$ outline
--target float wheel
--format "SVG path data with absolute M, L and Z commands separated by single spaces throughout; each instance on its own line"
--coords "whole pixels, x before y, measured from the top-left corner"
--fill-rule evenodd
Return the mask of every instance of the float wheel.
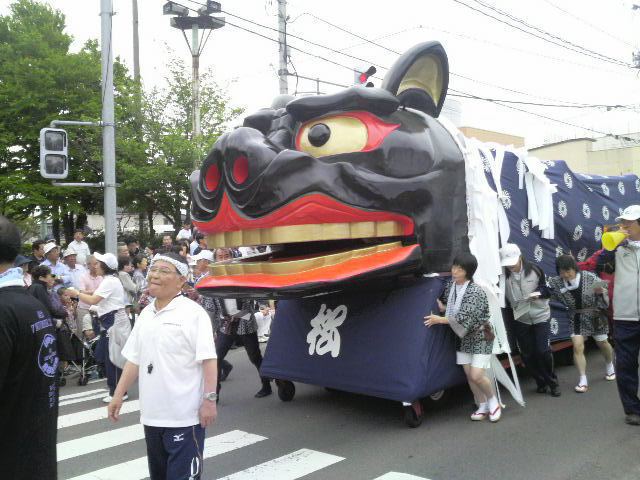
M 282 380 L 275 380 L 278 391 L 278 396 L 282 402 L 286 402 L 290 401 L 294 398 L 295 394 L 295 386 L 292 381 Z

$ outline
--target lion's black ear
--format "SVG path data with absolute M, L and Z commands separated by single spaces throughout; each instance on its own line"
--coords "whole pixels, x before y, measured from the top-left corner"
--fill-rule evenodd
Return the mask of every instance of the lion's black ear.
M 397 59 L 385 76 L 382 87 L 397 97 L 402 105 L 422 111 L 433 117 L 438 117 L 441 110 L 447 93 L 449 74 L 448 59 L 445 51 L 439 42 L 426 42 L 413 47 Z

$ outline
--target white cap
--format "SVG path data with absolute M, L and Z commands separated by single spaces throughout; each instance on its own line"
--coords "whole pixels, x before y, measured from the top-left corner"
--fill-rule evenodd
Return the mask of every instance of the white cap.
M 214 260 L 213 252 L 210 250 L 206 250 L 202 249 L 198 254 L 191 256 L 191 261 L 194 263 L 198 261 L 203 259 L 208 261 L 211 262 Z
M 113 270 L 118 270 L 118 262 L 116 257 L 114 254 L 110 253 L 101 254 L 96 251 L 93 255 L 96 260 L 104 263 L 108 267 Z
M 77 255 L 77 254 L 76 250 L 71 247 L 70 247 L 66 249 L 63 254 L 63 258 L 65 258 L 68 256 L 73 255 Z
M 623 220 L 636 220 L 640 219 L 640 205 L 631 205 L 624 209 L 621 215 L 616 218 L 616 222 Z
M 517 264 L 520 258 L 521 254 L 521 250 L 516 244 L 508 243 L 504 247 L 500 249 L 500 253 L 501 265 L 509 267 Z
M 43 247 L 44 253 L 45 255 L 55 248 L 60 248 L 54 243 L 56 242 L 47 242 L 49 243 L 45 243 Z

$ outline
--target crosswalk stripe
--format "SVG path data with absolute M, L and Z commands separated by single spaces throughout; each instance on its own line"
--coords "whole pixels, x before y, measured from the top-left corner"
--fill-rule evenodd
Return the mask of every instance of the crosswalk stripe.
M 149 476 L 147 461 L 146 456 L 108 467 L 89 473 L 74 477 L 68 480 L 141 480 Z M 241 448 L 268 439 L 265 437 L 237 430 L 210 437 L 205 439 L 203 457 L 208 458 Z
M 377 477 L 373 480 L 428 480 L 430 479 L 409 474 L 402 473 L 396 472 L 389 472 L 379 477 Z
M 84 391 L 83 392 L 72 394 L 60 396 L 59 399 L 60 402 L 72 399 L 74 399 L 83 397 L 99 393 L 103 393 L 107 391 L 106 389 L 96 389 L 92 390 Z
M 58 429 L 65 428 L 97 420 L 103 420 L 107 418 L 107 406 L 105 405 L 101 407 L 93 409 L 70 414 L 63 415 L 58 417 Z M 140 409 L 138 400 L 131 400 L 123 403 L 120 412 L 121 415 L 138 411 Z
M 102 382 L 107 380 L 105 379 L 107 378 L 100 378 L 102 379 L 97 379 L 91 380 L 86 383 L 91 384 Z
M 286 455 L 263 463 L 247 469 L 219 479 L 220 480 L 261 480 L 265 478 L 283 480 L 294 480 L 309 474 L 343 460 L 345 458 L 317 451 L 306 449 L 301 449 Z
M 57 460 L 61 461 L 124 444 L 136 441 L 144 438 L 144 428 L 140 423 L 126 427 L 112 430 L 60 443 L 57 446 Z
M 79 403 L 92 400 L 104 398 L 107 392 L 106 390 L 102 392 L 92 395 L 77 398 L 65 400 L 59 402 L 59 406 L 65 406 Z

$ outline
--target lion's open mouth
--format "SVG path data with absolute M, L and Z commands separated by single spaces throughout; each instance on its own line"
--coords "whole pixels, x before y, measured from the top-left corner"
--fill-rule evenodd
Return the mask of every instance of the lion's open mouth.
M 311 195 L 300 199 L 271 214 L 268 219 L 252 220 L 241 216 L 227 203 L 218 215 L 217 231 L 207 234 L 207 245 L 211 248 L 269 245 L 273 248 L 270 253 L 218 263 L 211 266 L 211 275 L 199 282 L 198 290 L 219 294 L 245 292 L 263 292 L 281 296 L 288 293 L 309 292 L 321 289 L 327 285 L 363 279 L 373 275 L 383 277 L 385 272 L 396 273 L 419 266 L 421 260 L 420 249 L 413 234 L 413 222 L 406 217 L 394 213 L 365 211 L 348 206 L 327 197 Z M 202 229 L 211 231 L 212 223 L 202 224 Z M 318 219 L 323 223 L 309 223 L 310 218 Z

